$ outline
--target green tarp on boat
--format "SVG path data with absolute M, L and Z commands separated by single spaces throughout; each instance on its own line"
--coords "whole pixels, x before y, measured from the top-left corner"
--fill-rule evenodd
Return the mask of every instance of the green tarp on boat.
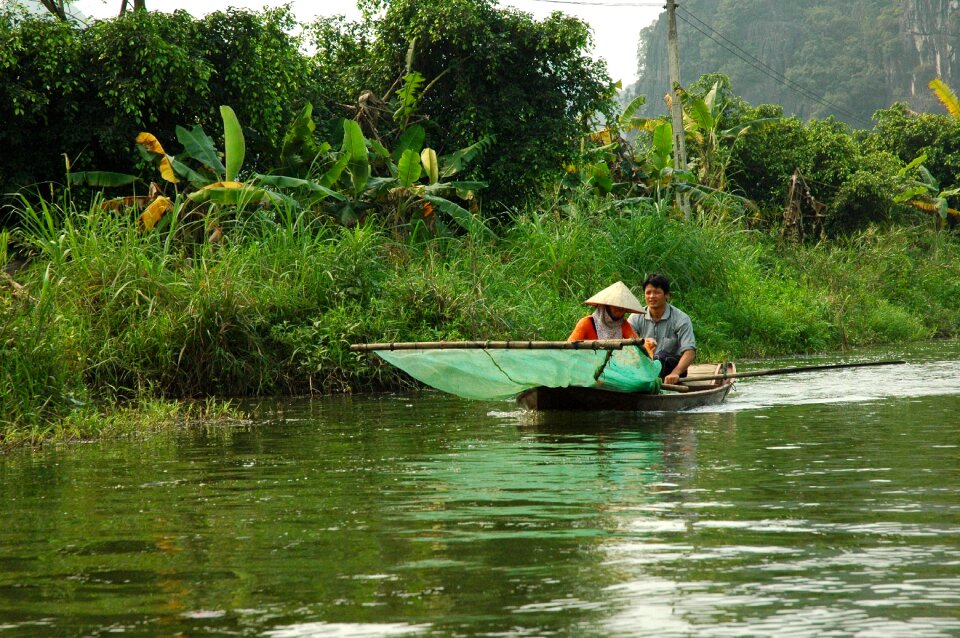
M 636 346 L 615 350 L 539 349 L 532 350 L 487 348 L 467 349 L 373 350 L 377 355 L 421 382 L 442 391 L 470 399 L 495 400 L 511 398 L 528 389 L 536 387 L 562 387 L 579 386 L 626 392 L 654 392 L 659 386 L 660 362 L 652 360 Z

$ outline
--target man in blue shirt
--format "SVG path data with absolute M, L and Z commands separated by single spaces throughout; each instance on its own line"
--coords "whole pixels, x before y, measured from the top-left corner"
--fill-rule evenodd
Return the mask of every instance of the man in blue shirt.
M 668 384 L 676 384 L 685 375 L 689 366 L 693 363 L 696 353 L 695 338 L 690 317 L 669 303 L 670 287 L 669 279 L 659 274 L 650 274 L 643 283 L 644 299 L 647 305 L 643 312 L 631 314 L 628 321 L 639 337 L 653 341 L 655 350 L 654 358 L 662 362 L 661 378 Z

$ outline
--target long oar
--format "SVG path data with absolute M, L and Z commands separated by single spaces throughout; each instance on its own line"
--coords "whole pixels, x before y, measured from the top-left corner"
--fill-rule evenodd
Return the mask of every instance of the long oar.
M 704 381 L 721 380 L 738 378 L 788 374 L 822 370 L 852 368 L 904 364 L 908 362 L 901 360 L 887 361 L 807 366 L 749 371 L 715 375 L 703 375 L 689 376 L 681 379 L 681 384 L 693 381 Z

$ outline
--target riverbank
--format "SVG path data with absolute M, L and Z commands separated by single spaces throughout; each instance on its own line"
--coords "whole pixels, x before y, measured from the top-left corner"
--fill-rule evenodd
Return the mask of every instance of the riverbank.
M 56 437 L 63 422 L 79 414 L 97 414 L 119 401 L 364 391 L 402 387 L 410 381 L 376 358 L 348 352 L 353 342 L 476 339 L 563 339 L 583 312 L 582 299 L 619 278 L 634 287 L 651 271 L 666 273 L 674 282 L 673 302 L 694 317 L 701 360 L 761 357 L 960 335 L 960 240 L 924 229 L 869 230 L 845 241 L 808 246 L 785 244 L 733 223 L 683 222 L 642 208 L 610 212 L 599 202 L 572 212 L 531 212 L 518 216 L 498 240 L 469 237 L 403 238 L 373 223 L 347 229 L 304 218 L 270 219 L 256 216 L 224 226 L 225 242 L 190 244 L 176 222 L 165 232 L 141 233 L 134 222 L 100 211 L 31 210 L 17 242 L 31 260 L 0 293 L 0 416 L 3 442 Z M 85 438 L 105 432 L 96 419 L 83 418 Z

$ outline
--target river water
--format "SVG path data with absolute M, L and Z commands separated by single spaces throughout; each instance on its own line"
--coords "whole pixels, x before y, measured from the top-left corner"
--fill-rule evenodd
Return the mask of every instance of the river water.
M 0 636 L 265 636 L 275 638 L 425 636 L 960 636 L 960 343 L 921 344 L 898 352 L 856 353 L 862 359 L 909 358 L 911 364 L 741 380 L 724 406 L 680 414 L 534 415 L 506 403 L 469 402 L 431 392 L 260 403 L 251 422 L 124 441 L 66 445 L 0 456 Z M 741 369 L 836 361 L 825 358 L 742 364 Z

